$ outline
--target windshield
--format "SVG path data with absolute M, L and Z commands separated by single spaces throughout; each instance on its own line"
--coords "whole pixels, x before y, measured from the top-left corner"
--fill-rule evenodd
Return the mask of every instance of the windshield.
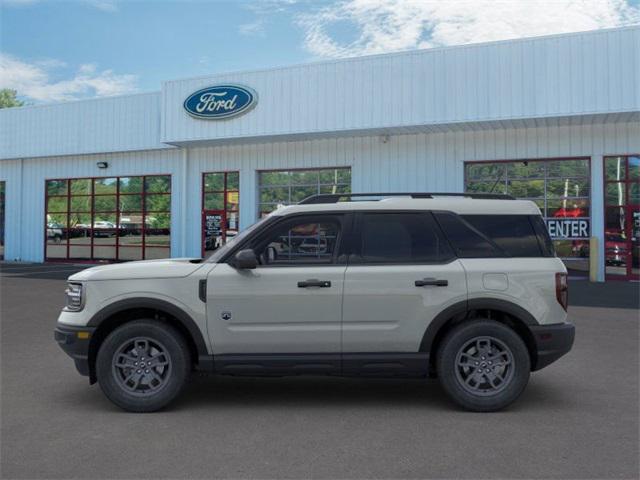
M 259 227 L 263 225 L 266 221 L 272 217 L 268 216 L 261 219 L 234 237 L 229 239 L 226 244 L 221 247 L 214 252 L 206 261 L 212 263 L 216 263 L 230 251 L 239 241 L 243 241 L 245 238 Z

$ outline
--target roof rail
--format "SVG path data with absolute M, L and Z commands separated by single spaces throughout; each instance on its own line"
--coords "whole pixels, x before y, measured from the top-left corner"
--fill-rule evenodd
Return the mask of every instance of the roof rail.
M 388 193 L 351 193 L 329 194 L 319 194 L 310 196 L 297 203 L 300 205 L 309 204 L 320 204 L 337 203 L 344 199 L 349 199 L 345 201 L 353 201 L 363 197 L 382 197 L 374 200 L 379 200 L 383 198 L 394 197 L 409 197 L 415 199 L 432 199 L 436 197 L 464 197 L 474 199 L 509 200 L 516 200 L 513 196 L 504 194 L 482 193 L 461 193 L 439 192 L 420 192 L 416 193 L 406 192 L 392 192 Z

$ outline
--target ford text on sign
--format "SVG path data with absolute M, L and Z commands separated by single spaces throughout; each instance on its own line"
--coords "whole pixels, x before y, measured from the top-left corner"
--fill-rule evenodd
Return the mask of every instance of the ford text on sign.
M 549 233 L 551 237 L 556 239 L 567 238 L 577 238 L 575 239 L 589 238 L 589 219 L 547 219 L 546 222 Z
M 243 114 L 255 106 L 257 102 L 257 94 L 251 89 L 247 87 L 238 85 L 218 85 L 199 90 L 190 95 L 184 102 L 183 106 L 188 113 L 196 118 L 211 119 L 224 119 Z

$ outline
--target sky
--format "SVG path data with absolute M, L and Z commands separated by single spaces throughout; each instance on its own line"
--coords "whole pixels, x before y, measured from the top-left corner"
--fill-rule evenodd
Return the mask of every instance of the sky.
M 20 98 L 31 104 L 37 104 L 160 90 L 162 81 L 226 72 L 283 66 L 327 59 L 571 32 L 640 24 L 640 0 L 262 0 L 0 0 L 0 88 L 17 89 Z

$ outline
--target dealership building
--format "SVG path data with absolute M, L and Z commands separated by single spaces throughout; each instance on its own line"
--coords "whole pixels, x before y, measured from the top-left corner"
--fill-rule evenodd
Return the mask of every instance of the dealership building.
M 0 209 L 2 252 L 6 261 L 106 262 L 170 257 L 201 257 L 279 205 L 293 203 L 315 193 L 383 192 L 492 192 L 530 199 L 539 205 L 557 250 L 574 276 L 588 276 L 590 268 L 598 281 L 639 279 L 640 200 L 640 26 L 608 30 L 404 52 L 166 81 L 157 92 L 0 110 Z

